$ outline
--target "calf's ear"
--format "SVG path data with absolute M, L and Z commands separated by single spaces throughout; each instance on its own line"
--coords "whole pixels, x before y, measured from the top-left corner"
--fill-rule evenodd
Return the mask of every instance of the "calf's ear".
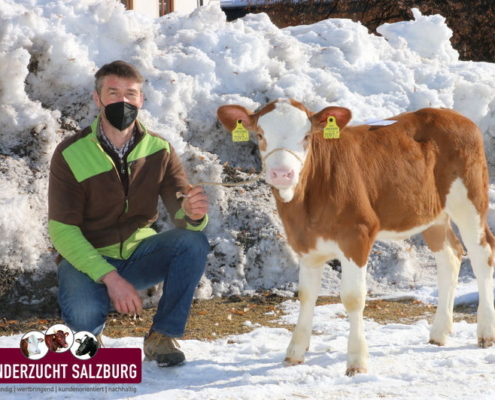
M 80 343 L 81 343 L 81 339 L 76 339 L 75 342 Z
M 239 120 L 240 120 L 245 128 L 249 130 L 253 130 L 254 126 L 254 122 L 252 117 L 253 113 L 248 110 L 244 107 L 239 105 L 225 105 L 218 108 L 217 113 L 218 118 L 225 127 L 229 132 L 233 131 L 236 127 Z
M 65 336 L 68 336 L 69 334 L 69 332 L 65 332 Z
M 335 117 L 338 126 L 341 130 L 348 124 L 352 117 L 352 113 L 348 108 L 331 106 L 325 108 L 319 112 L 315 114 L 310 117 L 313 127 L 323 129 L 327 124 L 328 117 L 332 116 Z

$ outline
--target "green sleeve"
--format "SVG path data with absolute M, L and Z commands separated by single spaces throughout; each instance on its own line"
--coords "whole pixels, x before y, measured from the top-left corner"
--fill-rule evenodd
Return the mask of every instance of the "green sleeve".
M 200 224 L 197 225 L 193 225 L 187 222 L 186 223 L 186 229 L 194 231 L 201 231 L 205 228 L 208 223 L 209 219 L 208 214 L 206 214 L 203 218 Z M 176 213 L 174 218 L 177 220 L 181 220 L 185 219 L 186 214 L 185 213 L 181 207 Z
M 77 226 L 64 224 L 50 219 L 48 226 L 51 239 L 53 244 L 59 253 L 72 265 L 78 270 L 86 274 L 96 282 L 107 273 L 116 269 L 110 264 L 109 264 L 87 240 L 83 235 L 81 231 Z

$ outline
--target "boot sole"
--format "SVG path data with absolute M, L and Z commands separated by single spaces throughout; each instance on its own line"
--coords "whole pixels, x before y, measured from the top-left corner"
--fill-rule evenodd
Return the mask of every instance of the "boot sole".
M 185 363 L 185 358 L 183 357 L 171 357 L 171 359 L 167 360 L 163 360 L 152 358 L 148 356 L 145 356 L 144 361 L 150 362 L 152 361 L 156 361 L 157 365 L 160 367 L 168 367 L 177 366 L 181 365 Z

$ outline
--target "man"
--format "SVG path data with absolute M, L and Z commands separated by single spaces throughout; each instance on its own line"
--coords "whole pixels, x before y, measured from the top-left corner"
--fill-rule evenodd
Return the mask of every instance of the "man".
M 88 331 L 97 336 L 101 334 L 112 302 L 118 312 L 134 314 L 142 313 L 142 303 L 137 291 L 163 282 L 163 291 L 149 334 L 145 337 L 144 350 L 147 360 L 156 360 L 160 366 L 170 366 L 186 360 L 175 339 L 183 335 L 195 289 L 204 271 L 209 245 L 205 235 L 201 232 L 207 223 L 208 199 L 200 186 L 192 188 L 177 155 L 171 145 L 164 139 L 147 130 L 136 118 L 144 100 L 142 89 L 143 77 L 135 67 L 120 60 L 104 65 L 95 75 L 94 101 L 101 112 L 91 125 L 60 143 L 55 151 L 51 162 L 49 188 L 49 232 L 53 243 L 59 254 L 58 261 L 59 301 L 64 321 L 74 331 Z M 158 218 L 157 205 L 160 196 L 177 228 L 157 234 L 150 226 Z M 177 200 L 178 191 L 186 196 Z

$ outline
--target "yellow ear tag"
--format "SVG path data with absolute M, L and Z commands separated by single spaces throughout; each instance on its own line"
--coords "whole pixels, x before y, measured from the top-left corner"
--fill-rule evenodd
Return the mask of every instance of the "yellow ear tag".
M 235 142 L 242 142 L 249 141 L 249 131 L 243 126 L 242 121 L 243 120 L 237 120 L 237 124 L 235 129 L 232 132 L 232 140 Z
M 331 116 L 330 115 L 327 119 L 327 124 L 323 130 L 324 134 L 324 139 L 336 139 L 340 138 L 340 130 L 336 122 L 336 121 L 335 117 Z

